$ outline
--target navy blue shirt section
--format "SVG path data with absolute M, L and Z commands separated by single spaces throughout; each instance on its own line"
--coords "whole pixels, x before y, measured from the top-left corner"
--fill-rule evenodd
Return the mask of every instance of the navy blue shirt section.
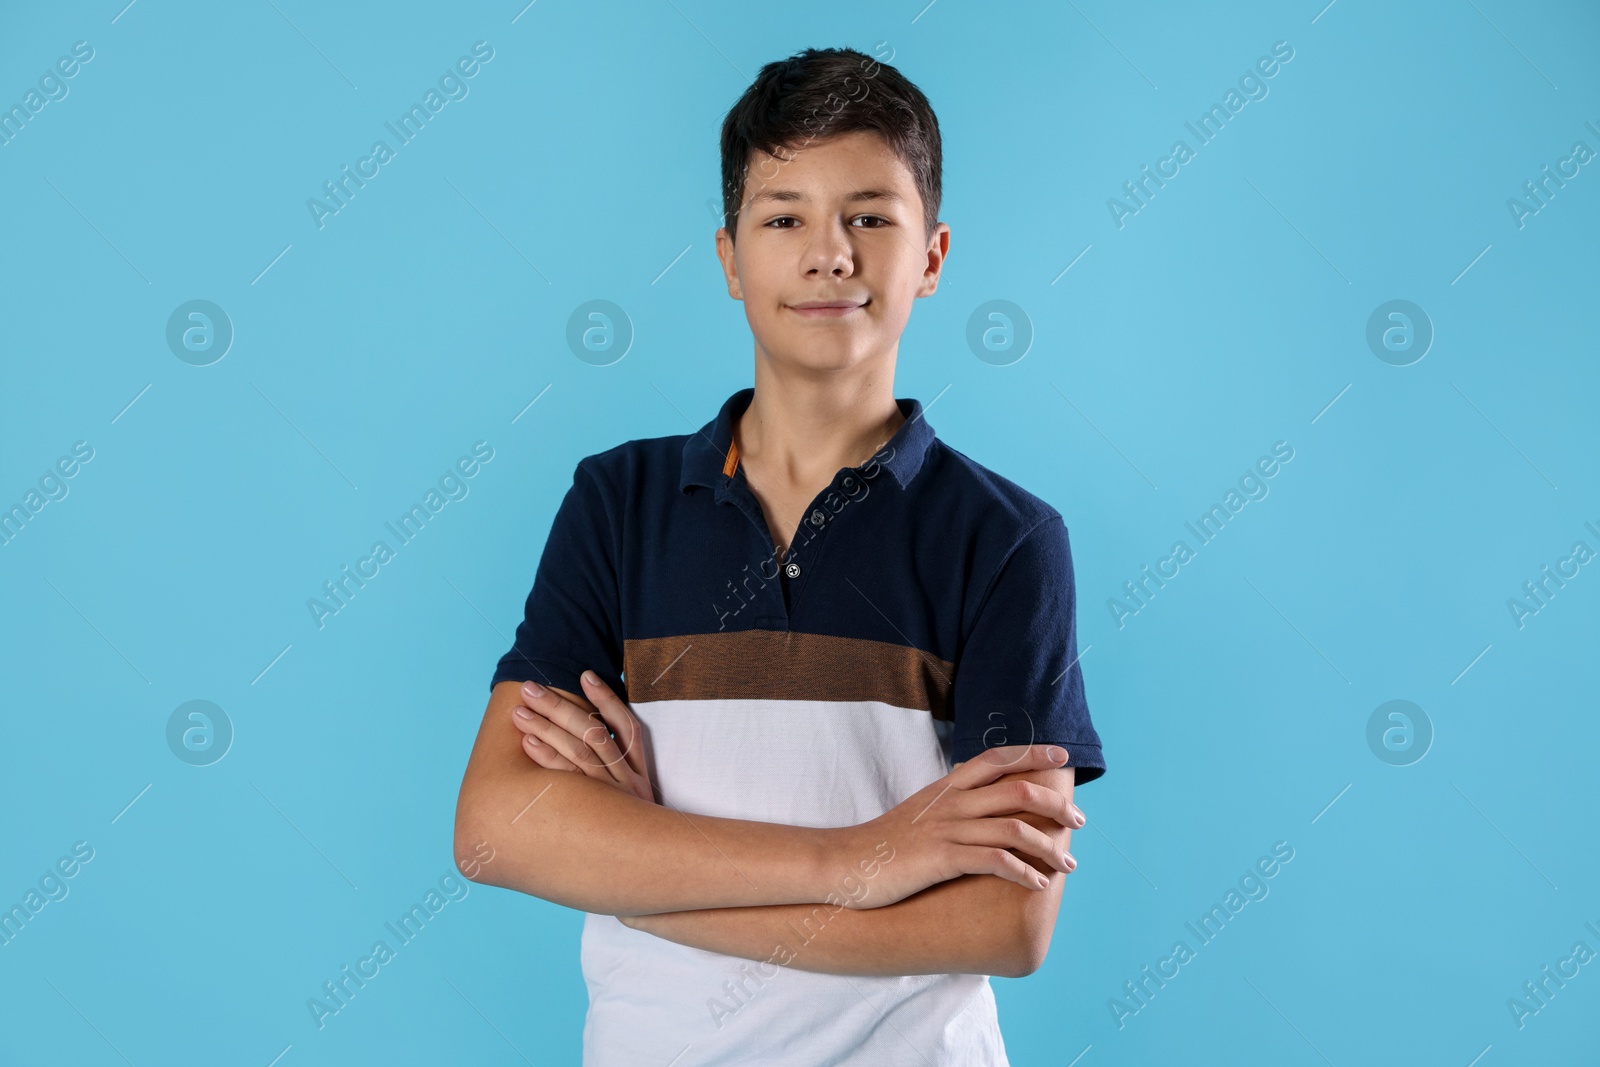
M 1078 767 L 1078 785 L 1104 773 L 1100 741 L 1090 721 L 1078 659 L 1074 586 L 1068 532 L 1060 515 L 1048 515 L 1023 536 L 979 600 L 977 618 L 968 633 L 955 674 L 956 727 L 951 756 L 956 763 L 964 761 L 991 747 L 1021 744 L 1058 743 L 1069 749 L 1071 765 Z
M 623 659 L 620 588 L 615 561 L 620 557 L 611 508 L 593 470 L 596 457 L 586 457 L 578 463 L 574 478 L 553 520 L 511 649 L 500 657 L 490 687 L 504 680 L 535 681 L 582 695 L 581 673 L 593 669 L 625 702 L 628 696 L 622 679 Z

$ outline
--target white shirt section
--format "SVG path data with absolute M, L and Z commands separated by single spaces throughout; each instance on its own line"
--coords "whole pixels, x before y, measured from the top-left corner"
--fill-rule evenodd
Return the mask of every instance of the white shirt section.
M 644 729 L 652 760 L 651 773 L 665 804 L 683 811 L 721 817 L 819 827 L 852 826 L 879 816 L 921 788 L 950 772 L 950 767 L 930 712 L 873 701 L 752 700 L 674 700 L 631 704 Z
M 590 1002 L 583 1035 L 583 1067 L 770 1065 L 774 1067 L 832 1067 L 836 1065 L 1008 1067 L 989 979 L 978 974 L 869 977 L 820 974 L 683 946 L 624 926 L 614 916 L 586 915 L 580 955 Z M 645 730 L 653 778 L 666 804 L 690 813 L 817 827 L 853 826 L 876 817 L 949 771 L 949 724 L 935 721 L 930 712 L 871 701 L 761 700 L 642 701 L 631 706 Z M 788 949 L 804 956 L 804 927 L 786 939 Z M 814 919 L 824 928 L 834 909 L 820 903 Z

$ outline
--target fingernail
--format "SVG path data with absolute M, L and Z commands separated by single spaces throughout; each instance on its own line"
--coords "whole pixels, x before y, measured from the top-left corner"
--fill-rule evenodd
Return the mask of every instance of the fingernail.
M 527 734 L 525 737 L 532 747 L 539 747 L 542 743 L 537 737 L 531 734 Z
M 514 715 L 525 720 L 531 720 L 533 717 L 533 713 L 525 707 L 517 706 L 514 710 Z
M 1062 856 L 1069 873 L 1075 869 L 1076 865 L 1076 859 L 1069 853 L 1063 853 Z
M 1086 824 L 1086 817 L 1082 811 L 1073 803 L 1072 811 L 1077 821 L 1078 826 L 1081 827 Z
M 582 679 L 586 684 L 598 686 L 600 683 L 598 676 L 592 671 L 584 671 Z
M 530 698 L 536 699 L 542 696 L 545 692 L 544 687 L 533 681 L 526 681 L 523 690 Z
M 1067 754 L 1065 750 L 1058 747 L 1052 746 L 1047 749 L 1047 756 L 1053 761 L 1063 761 L 1067 758 Z

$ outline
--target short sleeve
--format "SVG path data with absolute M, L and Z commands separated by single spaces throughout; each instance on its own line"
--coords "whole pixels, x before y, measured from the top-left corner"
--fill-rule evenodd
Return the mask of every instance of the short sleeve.
M 512 646 L 499 660 L 492 676 L 491 687 L 507 680 L 532 680 L 579 694 L 584 691 L 579 678 L 584 670 L 593 669 L 625 702 L 627 698 L 621 675 L 623 665 L 619 591 L 612 526 L 602 485 L 585 460 L 578 463 L 573 479 L 552 523 Z
M 953 684 L 954 722 L 951 762 L 961 763 L 994 746 L 1055 743 L 1069 751 L 1067 765 L 1077 768 L 1076 785 L 1095 780 L 1106 772 L 1101 743 L 1090 717 L 1078 658 L 1074 578 L 1067 530 L 1060 515 L 1054 515 L 1032 528 L 1015 547 L 993 579 L 957 660 Z

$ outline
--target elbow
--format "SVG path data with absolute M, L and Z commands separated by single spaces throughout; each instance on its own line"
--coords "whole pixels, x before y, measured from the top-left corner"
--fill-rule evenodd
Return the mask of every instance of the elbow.
M 453 850 L 456 869 L 469 880 L 481 884 L 490 884 L 485 870 L 496 856 L 496 849 L 482 829 L 482 823 L 467 802 L 467 798 L 464 794 L 458 801 L 454 823 Z
M 1006 941 L 1010 949 L 1001 961 L 1003 970 L 996 972 L 999 976 L 1011 978 L 1025 978 L 1035 973 L 1042 967 L 1048 953 L 1056 918 L 1054 909 L 1023 907 L 1012 925 L 1012 936 Z
M 1030 976 L 1040 969 L 1047 955 L 1050 940 L 1048 931 L 1035 932 L 1027 931 L 1024 935 L 1017 938 L 996 972 L 998 976 L 1010 978 L 1024 978 Z
M 481 883 L 483 879 L 484 865 L 493 854 L 494 850 L 485 838 L 475 833 L 457 817 L 453 846 L 455 865 L 462 875 L 471 881 Z
M 456 869 L 471 882 L 506 887 L 510 854 L 513 845 L 512 834 L 515 812 L 507 810 L 506 804 L 499 800 L 508 792 L 494 780 L 469 775 L 464 780 L 458 796 L 454 815 L 452 847 Z
M 1038 971 L 1043 964 L 1047 954 L 1049 945 L 1049 936 L 1047 932 L 1029 939 L 1024 939 L 1013 952 L 1011 958 L 1012 970 L 1006 977 L 1019 978 L 1027 977 Z

